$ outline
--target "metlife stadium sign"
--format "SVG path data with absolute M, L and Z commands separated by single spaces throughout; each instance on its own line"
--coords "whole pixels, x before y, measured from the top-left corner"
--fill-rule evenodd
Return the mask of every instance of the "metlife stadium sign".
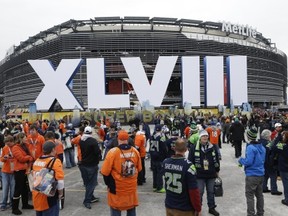
M 83 109 L 83 107 L 70 89 L 69 84 L 83 62 L 83 59 L 63 59 L 55 70 L 49 60 L 28 60 L 28 61 L 45 85 L 35 101 L 38 110 L 42 111 L 49 110 L 56 98 L 64 110 L 70 110 L 76 107 Z M 124 67 L 140 103 L 148 101 L 153 106 L 160 107 L 166 92 L 171 77 L 178 58 L 178 56 L 160 56 L 156 65 L 151 85 L 148 80 L 142 63 L 139 57 L 122 57 L 121 60 Z M 115 95 L 105 95 L 105 69 L 104 58 L 92 58 L 87 60 L 87 86 L 88 108 L 95 109 L 130 108 L 130 98 L 129 94 Z M 205 106 L 213 106 L 224 105 L 224 73 L 223 56 L 208 56 L 204 58 L 205 98 Z M 226 58 L 227 64 L 228 96 L 228 101 L 233 100 L 233 105 L 240 105 L 248 101 L 247 82 L 247 56 L 231 56 Z M 195 107 L 201 106 L 200 95 L 200 56 L 186 56 L 181 58 L 182 70 L 182 104 L 188 103 Z
M 256 38 L 257 30 L 252 28 L 247 25 L 246 26 L 242 25 L 232 24 L 229 22 L 223 22 L 222 25 L 222 31 L 230 33 L 237 34 L 249 37 Z

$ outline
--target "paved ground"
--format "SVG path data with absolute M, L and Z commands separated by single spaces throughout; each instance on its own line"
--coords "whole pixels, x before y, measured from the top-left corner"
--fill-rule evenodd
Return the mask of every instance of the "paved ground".
M 234 149 L 229 144 L 224 144 L 222 150 L 222 158 L 220 175 L 222 178 L 224 186 L 224 196 L 220 198 L 216 198 L 217 209 L 222 216 L 246 216 L 246 202 L 244 190 L 244 181 L 245 175 L 242 168 L 239 168 L 236 160 L 234 157 Z M 95 195 L 100 197 L 101 201 L 92 205 L 92 209 L 90 210 L 83 207 L 82 203 L 84 195 L 84 190 L 78 168 L 76 167 L 70 169 L 65 169 L 65 177 L 66 193 L 65 208 L 60 213 L 61 216 L 78 216 L 83 215 L 87 216 L 91 215 L 104 216 L 109 216 L 109 209 L 107 205 L 106 192 L 105 186 L 102 178 L 99 174 L 99 184 L 95 191 Z M 139 194 L 140 205 L 137 209 L 137 216 L 161 216 L 165 215 L 164 200 L 165 194 L 152 193 L 152 180 L 151 171 L 147 170 L 147 182 L 144 186 L 139 186 L 138 190 Z M 288 216 L 288 207 L 281 204 L 281 200 L 284 196 L 273 196 L 270 194 L 264 194 L 265 204 L 265 216 Z M 206 198 L 204 198 L 202 216 L 209 216 L 206 202 Z M 35 214 L 32 210 L 24 210 L 22 215 L 26 216 Z M 0 212 L 0 215 L 12 215 L 10 209 L 4 212 Z M 282 182 L 278 181 L 279 190 L 283 192 Z M 148 159 L 145 166 L 149 168 L 150 161 Z

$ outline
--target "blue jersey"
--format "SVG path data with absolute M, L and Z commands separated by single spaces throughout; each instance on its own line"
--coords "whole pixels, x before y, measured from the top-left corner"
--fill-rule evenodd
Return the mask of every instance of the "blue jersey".
M 165 142 L 165 138 L 158 133 L 155 133 L 151 138 L 150 142 L 150 146 L 149 151 L 151 158 L 152 161 L 160 161 L 162 162 L 166 157 L 167 159 L 167 148 Z
M 196 175 L 196 170 L 194 166 L 190 161 L 183 157 L 172 156 L 174 157 L 164 159 L 163 164 L 162 170 L 165 180 L 165 184 L 166 194 L 165 205 L 167 208 L 176 209 L 184 211 L 189 211 L 194 210 L 190 200 L 189 194 L 189 190 L 197 188 L 197 183 L 195 173 Z

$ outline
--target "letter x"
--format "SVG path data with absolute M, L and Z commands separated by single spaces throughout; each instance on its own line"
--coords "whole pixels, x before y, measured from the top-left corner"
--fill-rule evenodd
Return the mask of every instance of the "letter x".
M 74 75 L 75 75 L 83 60 L 79 59 L 67 59 L 61 61 L 56 71 L 49 60 L 28 60 L 28 61 L 42 81 L 44 82 L 44 87 L 36 99 L 35 102 L 37 106 L 37 110 L 49 110 L 51 106 L 54 102 L 56 98 L 63 109 L 74 109 L 76 105 L 79 109 L 83 109 L 82 105 L 76 99 L 68 85 L 71 81 Z

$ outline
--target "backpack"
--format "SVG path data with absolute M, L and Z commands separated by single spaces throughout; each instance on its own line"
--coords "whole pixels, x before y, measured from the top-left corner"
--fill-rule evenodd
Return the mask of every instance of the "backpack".
M 33 189 L 49 197 L 53 197 L 55 194 L 57 190 L 57 185 L 58 183 L 56 179 L 55 178 L 55 173 L 53 169 L 52 168 L 56 160 L 55 156 L 53 159 L 51 159 L 47 165 L 39 171 L 38 172 L 34 171 L 33 172 Z
M 0 131 L 0 149 L 4 147 L 5 145 L 4 140 L 4 136 L 3 133 L 2 135 Z
M 66 136 L 63 143 L 64 143 L 63 148 L 64 146 L 64 150 L 69 149 L 73 147 L 72 145 L 70 136 Z
M 133 150 L 132 150 L 131 150 L 129 158 L 127 157 L 126 159 L 125 155 L 122 150 L 118 147 L 120 150 L 125 160 L 126 161 L 121 164 L 121 173 L 122 177 L 130 177 L 134 176 L 136 172 L 136 168 L 134 162 L 130 159 L 133 153 Z M 132 147 L 130 148 L 132 149 Z

